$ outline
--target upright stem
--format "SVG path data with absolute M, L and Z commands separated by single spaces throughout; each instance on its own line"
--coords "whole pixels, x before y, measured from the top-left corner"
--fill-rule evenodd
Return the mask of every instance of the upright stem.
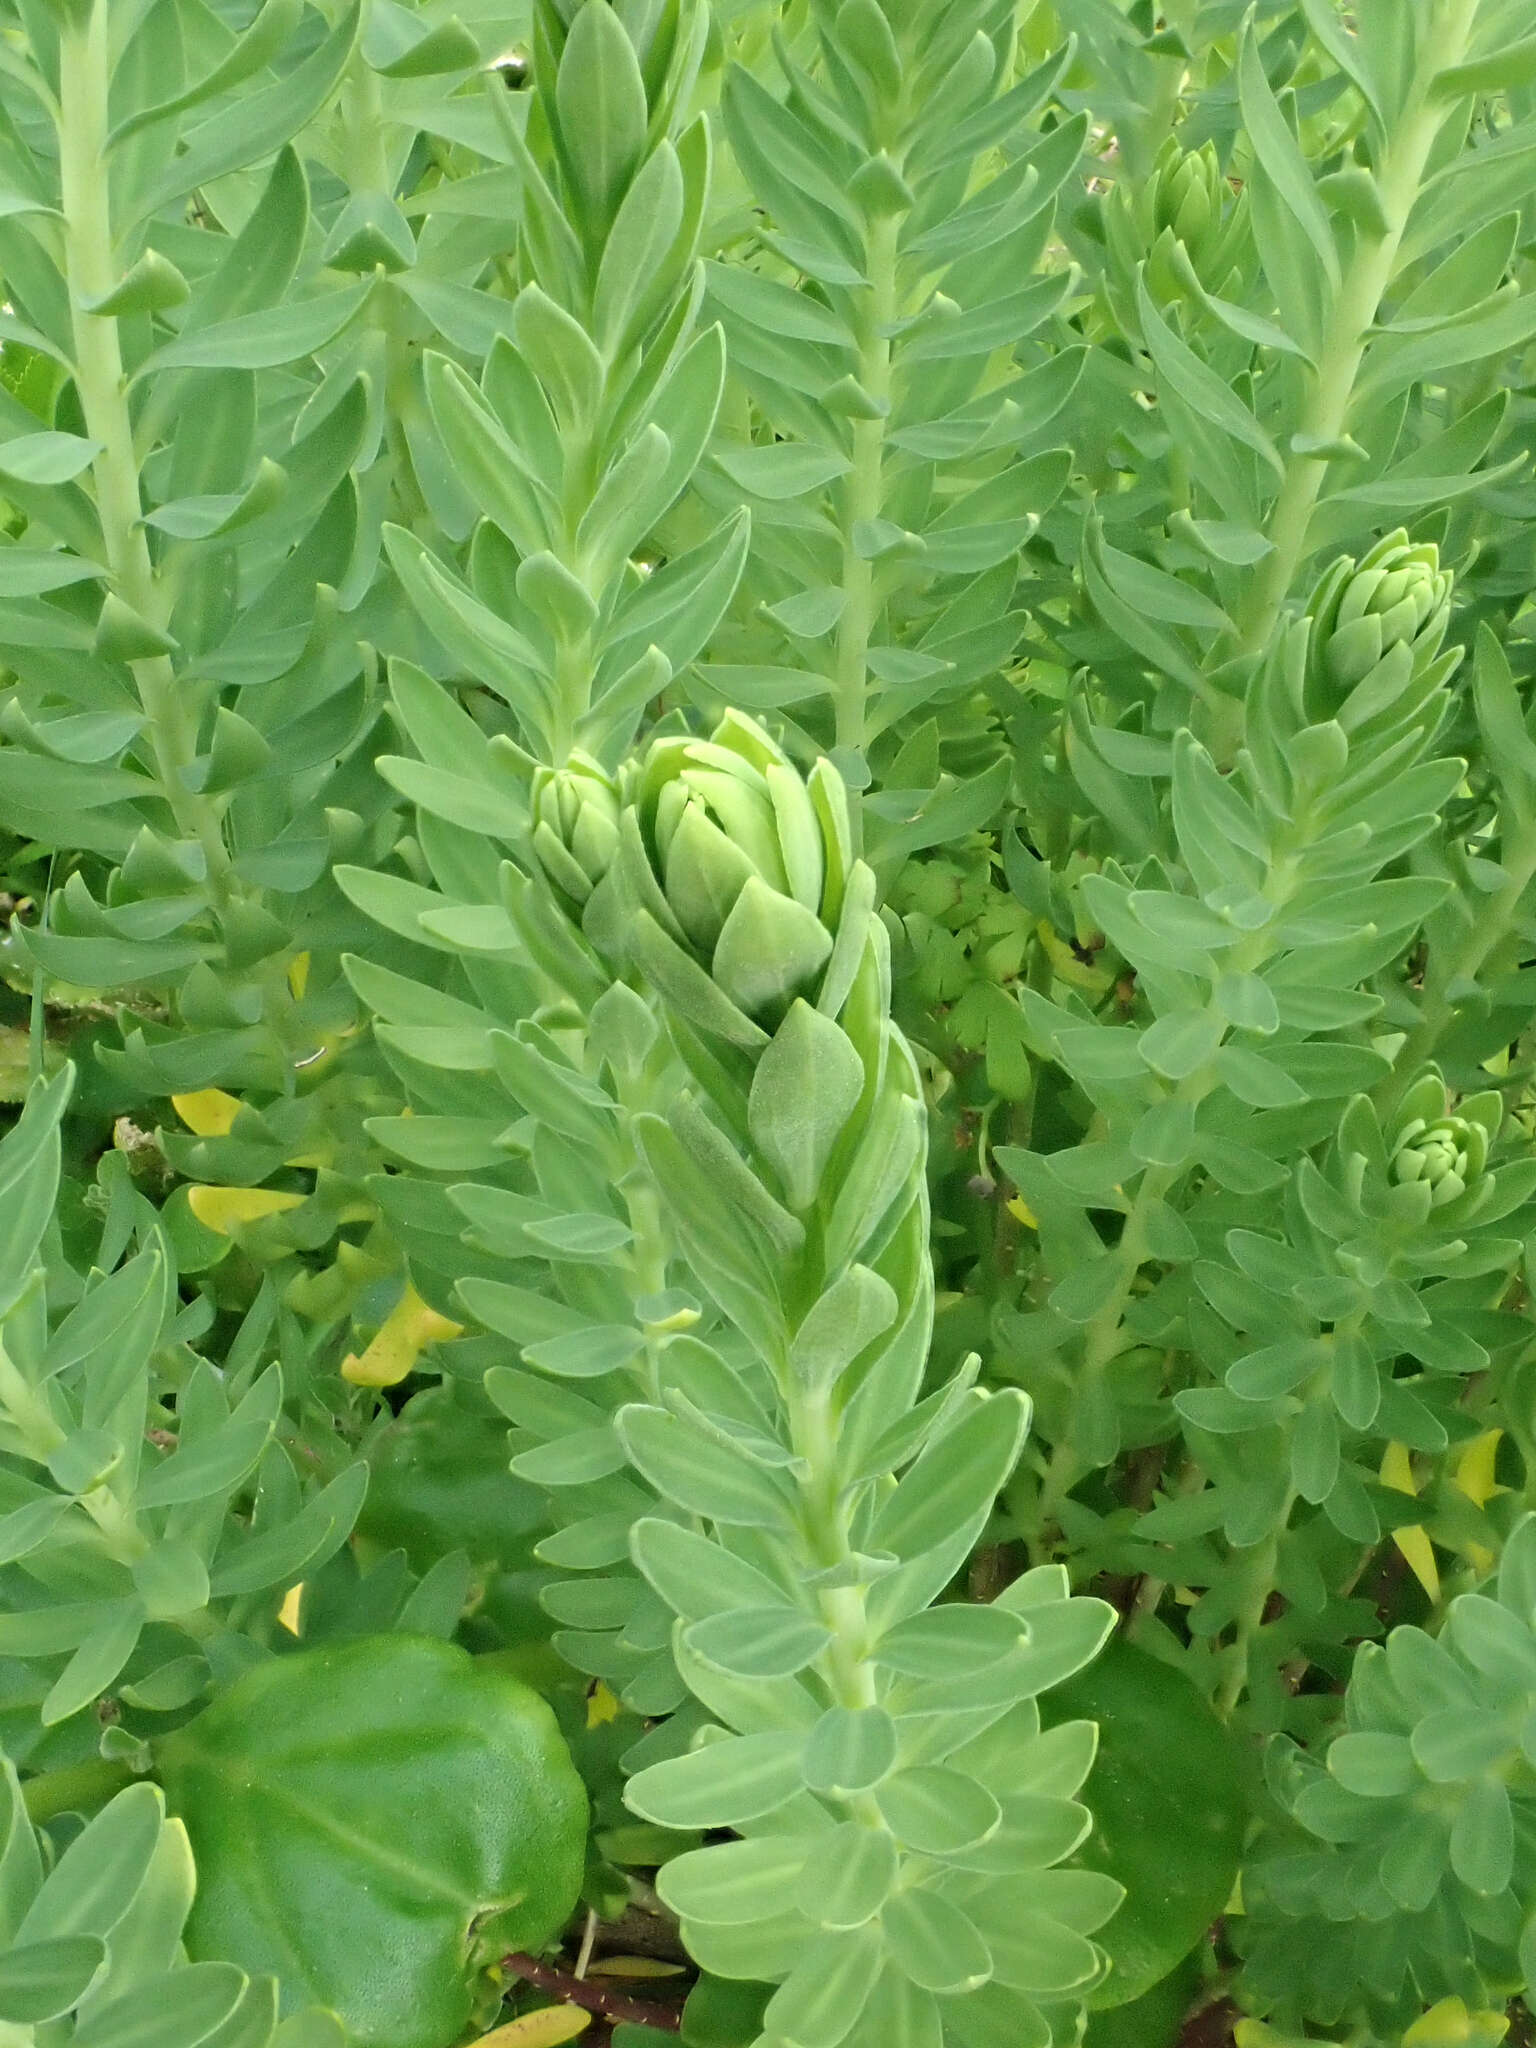
M 1279 1557 L 1280 1546 L 1299 1496 L 1294 1487 L 1288 1489 L 1279 1517 L 1269 1535 L 1247 1552 L 1247 1599 L 1233 1641 L 1226 1653 L 1226 1671 L 1215 1703 L 1223 1720 L 1231 1717 L 1247 1687 L 1253 1646 L 1263 1623 Z
M 859 526 L 879 518 L 883 502 L 883 469 L 888 406 L 892 387 L 892 344 L 889 330 L 896 318 L 899 218 L 882 214 L 870 227 L 866 246 L 869 292 L 865 298 L 857 377 L 864 391 L 882 410 L 878 417 L 856 419 L 853 428 L 853 465 L 844 487 L 842 529 L 842 579 L 845 603 L 838 624 L 835 685 L 837 746 L 861 754 L 867 741 L 866 702 L 869 646 L 877 623 L 876 564 L 860 554 L 856 543 Z
M 811 1397 L 789 1388 L 788 1405 L 791 1447 L 807 1469 L 800 1485 L 807 1528 L 816 1546 L 818 1565 L 824 1569 L 850 1562 L 855 1554 L 847 1498 L 842 1491 L 836 1447 L 836 1425 L 828 1396 Z M 869 1635 L 866 1593 L 861 1585 L 821 1589 L 816 1596 L 821 1619 L 834 1638 L 823 1660 L 823 1674 L 835 1704 L 854 1711 L 879 1703 L 874 1668 L 868 1656 Z M 886 1824 L 873 1798 L 867 1793 L 846 1801 L 850 1814 L 867 1826 L 883 1829 Z
M 1427 39 L 1402 117 L 1387 148 L 1376 181 L 1385 227 L 1362 226 L 1328 319 L 1310 397 L 1299 426 L 1300 434 L 1318 442 L 1337 442 L 1347 431 L 1356 382 L 1372 328 L 1396 270 L 1400 246 L 1447 109 L 1431 98 L 1435 75 L 1463 59 L 1480 0 L 1442 0 L 1437 33 Z M 1293 454 L 1267 525 L 1271 551 L 1257 568 L 1238 618 L 1240 656 L 1255 656 L 1268 645 L 1296 575 L 1305 560 L 1307 534 L 1329 464 L 1325 458 Z
M 23 1781 L 22 1799 L 29 1819 L 37 1826 L 65 1812 L 94 1813 L 116 1793 L 134 1781 L 134 1775 L 124 1763 L 93 1759 L 73 1765 L 63 1766 Z M 23 2036 L 29 2048 L 33 2037 L 29 2028 Z M 4 2048 L 7 2037 L 0 2029 L 0 2048 Z
M 87 312 L 83 303 L 109 292 L 119 280 L 110 219 L 110 178 L 107 160 L 110 20 L 110 0 L 96 0 L 60 19 L 60 93 L 58 126 L 66 277 L 71 307 L 75 383 L 87 432 L 101 447 L 93 465 L 97 511 L 108 569 L 118 597 L 152 627 L 164 631 L 168 622 L 168 599 L 157 578 L 143 527 L 139 470 L 116 318 Z M 216 807 L 189 789 L 183 776 L 196 747 L 172 663 L 162 655 L 130 663 L 147 722 L 158 778 L 181 833 L 203 847 L 209 891 L 217 906 L 231 890 L 230 862 Z
M 1460 984 L 1474 980 L 1498 948 L 1510 937 L 1525 895 L 1536 875 L 1536 820 L 1523 820 L 1502 863 L 1508 878 L 1502 887 L 1475 910 L 1459 945 L 1433 958 L 1426 978 L 1419 1020 L 1405 1040 L 1391 1071 L 1376 1094 L 1379 1107 L 1392 1107 L 1434 1051 L 1440 1036 L 1456 1012 L 1452 993 Z

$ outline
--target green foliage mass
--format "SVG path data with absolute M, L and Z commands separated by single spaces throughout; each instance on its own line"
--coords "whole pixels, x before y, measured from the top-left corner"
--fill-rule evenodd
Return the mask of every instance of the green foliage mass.
M 621 2048 L 1300 2048 L 1487 2048 L 1528 2039 L 1536 2006 L 1536 707 L 1536 33 L 1519 0 L 462 0 L 0 0 L 0 1524 L 0 2048 L 539 2048 L 606 2023 Z

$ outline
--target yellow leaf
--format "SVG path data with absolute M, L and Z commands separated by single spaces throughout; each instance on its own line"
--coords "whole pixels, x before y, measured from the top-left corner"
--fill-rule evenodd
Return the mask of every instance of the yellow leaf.
M 277 1617 L 280 1624 L 296 1637 L 299 1633 L 300 1608 L 304 1589 L 302 1582 L 289 1589 L 284 1598 Z
M 586 1726 L 591 1729 L 617 1719 L 622 1710 L 620 1700 L 603 1681 L 597 1680 L 588 1696 Z
M 1494 1428 L 1474 1439 L 1464 1447 L 1458 1459 L 1452 1482 L 1478 1508 L 1483 1508 L 1491 1498 L 1508 1490 L 1497 1483 L 1494 1475 L 1498 1448 L 1504 1432 Z M 1483 1573 L 1490 1571 L 1495 1561 L 1493 1553 L 1483 1544 L 1468 1542 L 1460 1548 L 1476 1572 Z
M 1497 1484 L 1494 1476 L 1497 1452 L 1503 1433 L 1502 1429 L 1492 1429 L 1474 1439 L 1462 1449 L 1455 1468 L 1454 1485 L 1480 1509 L 1495 1495 L 1508 1490 Z
M 349 1354 L 342 1364 L 342 1376 L 353 1384 L 380 1388 L 398 1384 L 412 1371 L 422 1351 L 430 1344 L 462 1335 L 462 1327 L 429 1307 L 408 1282 L 401 1297 L 361 1356 Z
M 1224 1910 L 1224 1916 L 1245 1915 L 1246 1909 L 1243 1900 L 1241 1871 L 1240 1870 L 1234 1880 L 1231 1894 Z
M 291 993 L 296 1001 L 301 1000 L 306 991 L 310 965 L 310 955 L 306 950 L 295 955 L 288 967 L 287 976 Z
M 242 1105 L 235 1096 L 216 1088 L 208 1088 L 171 1096 L 172 1105 L 188 1129 L 198 1136 L 223 1136 L 228 1134 Z
M 577 2008 L 566 2005 L 545 2008 L 507 2023 L 481 2038 L 474 2048 L 556 2048 L 582 2034 L 592 2023 L 593 2015 Z
M 262 1188 L 238 1188 L 195 1184 L 188 1189 L 188 1205 L 196 1219 L 219 1236 L 230 1236 L 236 1228 L 297 1207 L 306 1199 L 303 1195 Z
M 1380 1477 L 1384 1486 L 1412 1495 L 1417 1495 L 1418 1486 L 1412 1471 L 1410 1456 L 1406 1445 L 1395 1440 L 1387 1445 L 1380 1468 Z
M 1492 2011 L 1470 2012 L 1462 1999 L 1454 1996 L 1438 2003 L 1413 2024 L 1402 2037 L 1402 2048 L 1495 2048 L 1508 2032 L 1509 2023 L 1505 2015 Z
M 1440 1593 L 1438 1567 L 1431 1542 L 1422 1526 L 1414 1525 L 1393 1531 L 1394 1543 L 1431 1601 L 1437 1603 Z
M 618 1955 L 595 1958 L 589 1963 L 587 1975 L 592 1976 L 610 1976 L 628 1980 L 661 1979 L 685 1974 L 683 1966 L 653 1957 Z
M 1417 1524 L 1393 1531 L 1393 1541 L 1431 1601 L 1438 1601 L 1440 1586 L 1437 1564 L 1432 1545 L 1424 1529 Z M 1395 1440 L 1387 1445 L 1380 1468 L 1380 1479 L 1386 1487 L 1415 1496 L 1418 1490 L 1407 1446 Z
M 1009 1199 L 1006 1206 L 1010 1214 L 1026 1227 L 1033 1230 L 1038 1230 L 1038 1220 L 1029 1206 L 1020 1196 Z

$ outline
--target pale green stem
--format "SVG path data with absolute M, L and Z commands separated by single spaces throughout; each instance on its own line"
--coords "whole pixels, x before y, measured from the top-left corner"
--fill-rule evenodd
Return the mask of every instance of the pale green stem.
M 416 525 L 428 510 L 418 486 L 406 431 L 406 417 L 419 410 L 412 378 L 411 356 L 397 333 L 394 312 L 399 300 L 393 291 L 377 291 L 367 305 L 374 352 L 371 366 L 378 379 L 384 410 L 384 432 L 392 460 L 394 485 L 401 496 L 407 524 Z M 393 182 L 389 170 L 387 129 L 381 78 L 358 51 L 351 62 L 342 93 L 341 110 L 345 172 L 351 190 L 393 197 Z
M 152 626 L 164 631 L 168 621 L 165 594 L 158 583 L 143 527 L 140 482 L 117 320 L 85 312 L 82 302 L 108 292 L 118 281 L 110 218 L 110 170 L 107 162 L 110 8 L 107 0 L 95 0 L 85 11 L 61 19 L 59 142 L 66 279 L 70 297 L 76 386 L 87 434 L 102 446 L 93 464 L 96 503 L 107 566 L 118 596 Z M 158 776 L 180 831 L 203 847 L 210 896 L 221 905 L 231 892 L 230 864 L 216 807 L 189 789 L 183 777 L 196 745 L 171 661 L 161 655 L 130 664 L 143 708 Z
M 64 1766 L 25 1780 L 22 1785 L 23 1802 L 29 1819 L 37 1826 L 65 1812 L 94 1813 L 118 1791 L 134 1782 L 134 1774 L 123 1763 L 94 1759 L 73 1765 Z M 0 2048 L 5 2048 L 8 2036 L 0 2029 Z M 24 2037 L 30 2043 L 30 2031 Z
M 1287 1492 L 1282 1510 L 1270 1534 L 1244 1554 L 1248 1596 L 1233 1642 L 1226 1653 L 1226 1671 L 1215 1703 L 1223 1719 L 1230 1718 L 1247 1686 L 1253 1646 L 1261 1626 L 1274 1582 L 1280 1544 L 1299 1496 L 1293 1486 Z
M 806 1467 L 801 1486 L 803 1520 L 821 1569 L 848 1562 L 853 1557 L 849 1501 L 843 1491 L 836 1447 L 836 1422 L 828 1394 L 813 1396 L 790 1386 L 787 1396 L 791 1447 Z M 873 1665 L 868 1656 L 869 1630 L 866 1593 L 861 1585 L 819 1590 L 816 1598 L 820 1617 L 834 1639 L 818 1664 L 835 1705 L 854 1710 L 875 1706 L 878 1699 Z M 870 1827 L 886 1826 L 873 1799 L 866 1794 L 845 1802 L 850 1815 Z
M 867 736 L 868 651 L 877 625 L 876 564 L 860 555 L 854 541 L 859 525 L 878 519 L 883 506 L 884 464 L 887 418 L 856 419 L 852 431 L 852 469 L 844 482 L 841 519 L 843 608 L 838 623 L 835 664 L 836 741 L 839 747 L 862 754 Z M 898 217 L 882 216 L 871 224 L 866 242 L 869 291 L 860 300 L 863 309 L 857 380 L 876 405 L 888 406 L 892 388 L 892 343 L 888 329 L 897 316 Z
M 1263 1625 L 1264 1613 L 1273 1587 L 1280 1546 L 1300 1495 L 1293 1483 L 1288 1487 L 1284 1503 L 1270 1534 L 1247 1551 L 1246 1573 L 1248 1597 L 1238 1621 L 1235 1637 L 1227 1653 L 1225 1675 L 1215 1703 L 1223 1718 L 1231 1718 L 1248 1683 L 1253 1646 Z M 1359 1310 L 1337 1324 L 1325 1343 L 1333 1346 L 1342 1338 L 1357 1338 L 1366 1323 L 1367 1311 Z M 1325 1368 L 1301 1390 L 1303 1400 L 1331 1401 L 1330 1372 Z M 1287 1427 L 1286 1455 L 1288 1460 L 1291 1429 Z
M 633 1240 L 630 1268 L 635 1299 L 658 1295 L 665 1289 L 670 1242 L 656 1188 L 638 1156 L 622 1187 Z M 668 1333 L 651 1324 L 645 1325 L 644 1374 L 645 1399 L 659 1405 L 664 1385 L 663 1360 Z
M 1046 1467 L 1037 1510 L 1037 1529 L 1043 1531 L 1086 1469 L 1079 1451 L 1077 1421 L 1084 1392 L 1097 1387 L 1105 1371 L 1125 1347 L 1124 1318 L 1146 1253 L 1145 1220 L 1154 1204 L 1164 1199 L 1184 1169 L 1158 1167 L 1146 1169 L 1130 1206 L 1115 1252 L 1121 1267 L 1111 1293 L 1086 1328 L 1080 1378 L 1073 1390 L 1071 1420 Z M 1282 843 L 1275 851 L 1261 894 L 1279 911 L 1295 891 L 1299 878 L 1299 858 L 1290 844 Z M 1255 932 L 1228 954 L 1226 964 L 1232 972 L 1252 973 L 1262 966 L 1276 947 L 1266 927 Z M 1220 1082 L 1213 1064 L 1207 1063 L 1181 1081 L 1174 1092 L 1175 1099 L 1198 1105 Z M 1298 821 L 1296 832 L 1304 831 L 1304 822 Z
M 1522 820 L 1513 847 L 1502 862 L 1509 880 L 1477 907 L 1458 945 L 1432 960 L 1425 982 L 1419 1020 L 1407 1036 L 1390 1072 L 1375 1095 L 1379 1107 L 1390 1112 L 1425 1063 L 1433 1057 L 1438 1040 L 1456 1013 L 1451 991 L 1475 978 L 1498 949 L 1510 939 L 1527 891 L 1536 875 L 1536 820 Z
M 1361 227 L 1326 324 L 1310 393 L 1297 432 L 1319 442 L 1336 442 L 1346 433 L 1358 377 L 1372 327 L 1396 270 L 1400 246 L 1448 109 L 1431 97 L 1434 77 L 1463 58 L 1480 0 L 1442 0 L 1434 15 L 1437 32 L 1427 36 L 1403 115 L 1386 150 L 1376 181 L 1385 228 Z M 1293 454 L 1288 458 L 1283 482 L 1266 526 L 1272 550 L 1257 567 L 1238 618 L 1238 654 L 1251 657 L 1268 646 L 1293 583 L 1307 555 L 1307 534 L 1329 465 L 1323 458 Z
M 1108 1368 L 1124 1347 L 1123 1320 L 1146 1252 L 1145 1219 L 1154 1202 L 1162 1200 L 1177 1177 L 1177 1169 L 1148 1168 L 1130 1205 L 1115 1252 L 1120 1268 L 1110 1295 L 1086 1327 L 1080 1375 L 1073 1391 L 1071 1419 L 1047 1466 L 1039 1498 L 1038 1519 L 1042 1529 L 1055 1519 L 1068 1493 L 1087 1469 L 1078 1442 L 1078 1422 L 1085 1393 L 1097 1388 Z

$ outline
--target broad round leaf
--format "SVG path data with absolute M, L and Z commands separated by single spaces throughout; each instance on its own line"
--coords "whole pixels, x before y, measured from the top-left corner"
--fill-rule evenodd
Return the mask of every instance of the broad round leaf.
M 1188 1955 L 1225 1906 L 1235 1882 L 1247 1813 L 1238 1755 L 1227 1732 L 1192 1684 L 1179 1672 L 1128 1643 L 1113 1642 L 1092 1666 L 1043 1697 L 1041 1709 L 1051 1724 L 1084 1717 L 1100 1723 L 1099 1754 L 1082 1795 L 1096 1825 L 1080 1856 L 1085 1865 L 1108 1873 L 1127 1888 L 1126 1901 L 1095 1938 L 1111 1957 L 1111 1973 L 1089 2000 L 1094 2008 L 1117 2006 L 1139 1997 Z
M 369 2048 L 449 2048 L 469 2019 L 473 1940 L 488 1954 L 539 1946 L 562 1923 L 576 1900 L 584 1852 L 586 1797 L 547 1705 L 517 1680 L 475 1664 L 462 1650 L 440 1641 L 392 1635 L 341 1642 L 260 1664 L 163 1746 L 162 1773 L 168 1800 L 187 1825 L 198 1863 L 198 1896 L 187 1934 L 190 1952 L 280 1976 L 289 2004 L 331 2007 Z

